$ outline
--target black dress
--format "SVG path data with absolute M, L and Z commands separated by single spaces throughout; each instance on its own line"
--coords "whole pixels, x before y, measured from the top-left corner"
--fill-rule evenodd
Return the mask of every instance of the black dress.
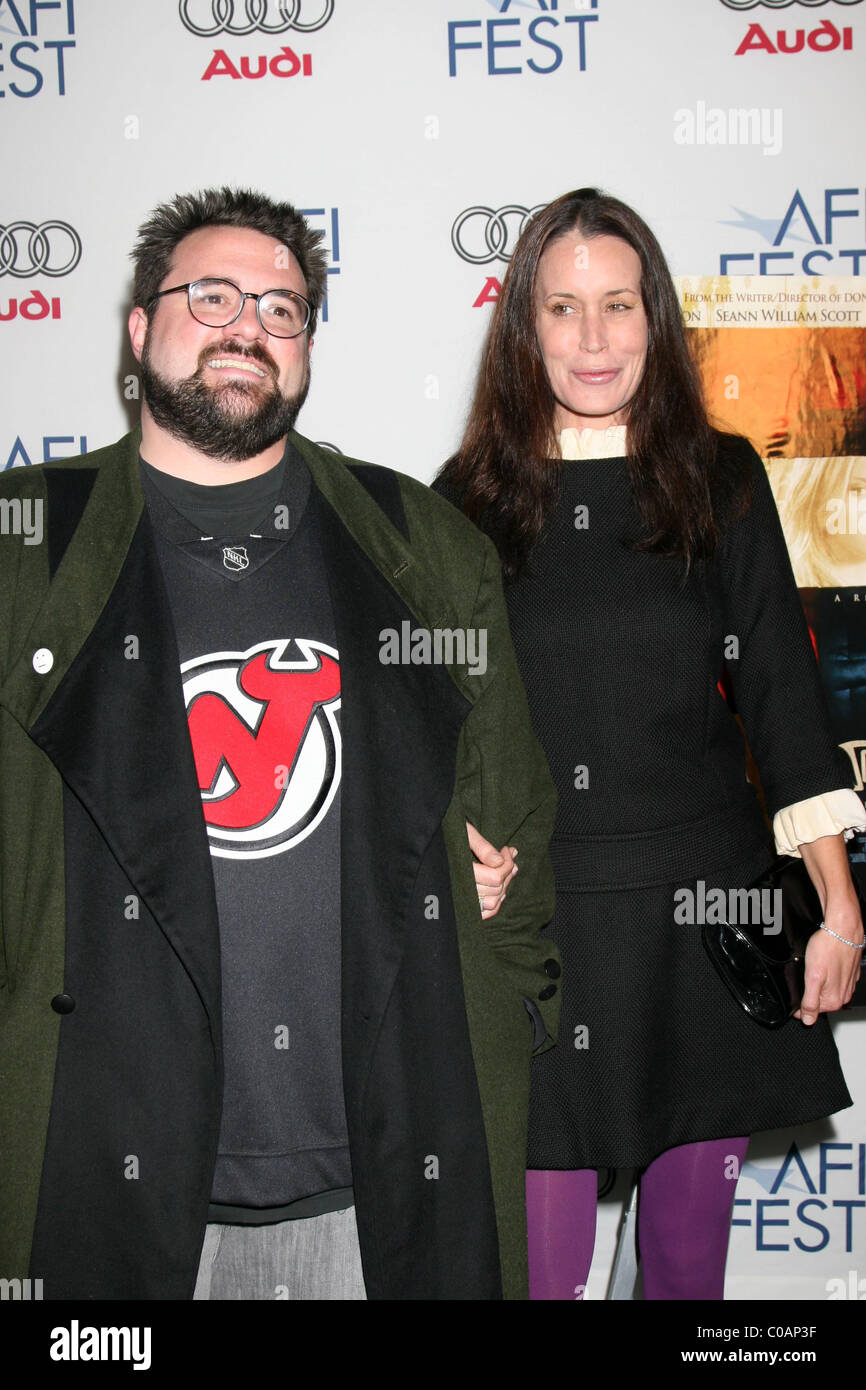
M 622 538 L 640 532 L 624 457 L 563 463 L 560 499 L 522 577 L 506 588 L 514 644 L 536 730 L 557 785 L 560 803 L 551 851 L 557 886 L 557 911 L 548 932 L 563 953 L 563 1011 L 558 1045 L 533 1061 L 528 1167 L 547 1169 L 644 1166 L 669 1146 L 806 1122 L 851 1105 L 826 1017 L 808 1029 L 795 1020 L 772 1032 L 754 1023 L 731 998 L 704 952 L 699 925 L 675 921 L 678 889 L 746 887 L 771 861 L 775 851 L 755 791 L 746 780 L 742 734 L 718 685 L 724 663 L 761 777 L 769 814 L 798 801 L 852 784 L 850 768 L 830 733 L 824 697 L 778 517 L 763 465 L 745 440 L 725 446 L 753 480 L 749 513 L 730 526 L 714 561 L 684 582 L 679 562 L 629 549 Z

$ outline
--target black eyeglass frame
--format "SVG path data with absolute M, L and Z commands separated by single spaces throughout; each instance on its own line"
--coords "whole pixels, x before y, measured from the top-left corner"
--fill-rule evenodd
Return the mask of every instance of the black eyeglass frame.
M 247 299 L 254 299 L 257 319 L 262 329 L 270 336 L 290 340 L 302 335 L 309 327 L 312 317 L 312 307 L 309 301 L 297 292 L 278 287 L 259 293 L 245 292 L 234 282 L 224 277 L 203 277 L 193 282 L 189 282 L 154 293 L 151 304 L 161 297 L 183 291 L 187 293 L 188 309 L 193 318 L 204 326 L 218 328 L 230 326 L 241 316 Z M 231 286 L 242 296 L 240 305 L 236 313 L 223 324 L 207 323 L 199 319 L 192 306 L 192 289 L 205 284 L 223 284 Z M 262 320 L 259 300 L 273 293 L 288 296 L 301 302 L 306 307 L 306 321 L 302 329 L 293 334 L 279 334 L 272 332 Z

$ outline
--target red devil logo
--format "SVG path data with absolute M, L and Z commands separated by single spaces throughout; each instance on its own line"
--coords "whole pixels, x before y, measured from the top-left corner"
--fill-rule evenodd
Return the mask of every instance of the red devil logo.
M 333 799 L 340 778 L 340 744 L 336 713 L 340 703 L 340 671 L 336 651 L 317 642 L 302 639 L 261 643 L 245 652 L 212 654 L 186 663 L 181 667 L 190 733 L 212 853 L 226 857 L 258 857 L 282 852 L 307 836 L 321 821 Z M 302 659 L 287 660 L 287 650 L 294 644 Z

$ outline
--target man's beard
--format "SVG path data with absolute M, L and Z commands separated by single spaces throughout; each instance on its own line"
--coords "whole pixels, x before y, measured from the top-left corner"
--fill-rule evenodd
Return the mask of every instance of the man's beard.
M 201 352 L 197 369 L 191 377 L 175 382 L 159 374 L 153 366 L 146 337 L 140 363 L 143 397 L 156 424 L 174 437 L 209 457 L 228 462 L 241 462 L 265 452 L 292 429 L 309 390 L 309 367 L 301 388 L 295 396 L 285 397 L 277 384 L 277 367 L 261 346 L 229 340 Z M 235 377 L 211 387 L 204 379 L 205 363 L 227 353 L 256 361 L 272 380 L 251 379 L 248 383 Z M 249 407 L 245 401 L 261 397 L 260 405 Z

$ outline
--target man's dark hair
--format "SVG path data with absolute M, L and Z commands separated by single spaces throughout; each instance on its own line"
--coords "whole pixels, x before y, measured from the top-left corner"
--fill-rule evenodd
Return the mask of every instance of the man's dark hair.
M 220 189 L 205 189 L 195 193 L 176 196 L 172 201 L 158 206 L 139 229 L 137 242 L 131 254 L 135 269 L 133 290 L 134 304 L 148 311 L 168 271 L 175 248 L 186 236 L 199 229 L 212 226 L 236 227 L 260 232 L 288 248 L 299 264 L 306 283 L 306 295 L 311 305 L 310 335 L 315 331 L 318 313 L 326 292 L 327 272 L 327 254 L 320 244 L 325 233 L 311 228 L 291 204 L 274 201 L 249 189 L 232 189 L 225 186 Z

